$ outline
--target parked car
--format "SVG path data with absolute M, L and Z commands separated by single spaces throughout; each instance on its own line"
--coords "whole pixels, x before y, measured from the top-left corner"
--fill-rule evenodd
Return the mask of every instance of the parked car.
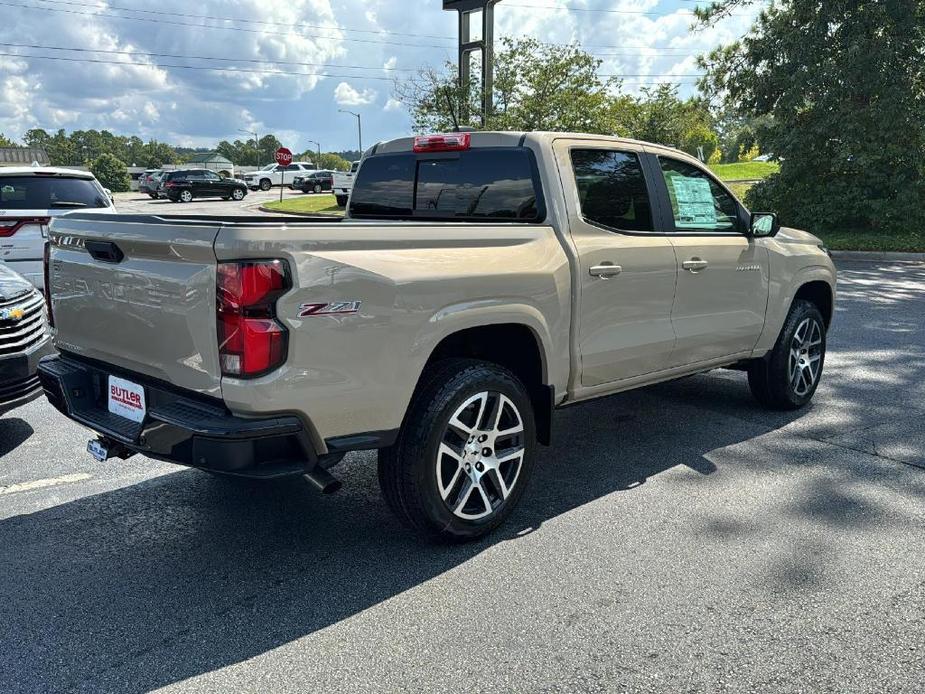
M 818 237 L 778 225 L 775 215 L 750 212 L 699 161 L 675 149 L 605 136 L 556 133 L 484 132 L 406 138 L 380 143 L 359 166 L 345 219 L 265 219 L 132 217 L 132 227 L 79 214 L 56 220 L 51 229 L 51 302 L 60 356 L 43 361 L 39 368 L 48 399 L 61 411 L 99 434 L 87 446 L 96 459 L 144 455 L 220 473 L 264 478 L 299 473 L 325 492 L 339 486 L 329 470 L 348 450 L 379 449 L 378 475 L 386 503 L 405 523 L 434 537 L 457 540 L 482 536 L 502 522 L 521 498 L 537 461 L 537 444 L 549 444 L 557 408 L 721 367 L 747 371 L 752 393 L 768 409 L 797 409 L 809 403 L 821 378 L 834 300 L 835 268 Z M 107 297 L 108 279 L 125 289 L 125 301 Z
M 151 169 L 143 172 L 139 177 L 139 192 L 148 195 L 153 199 L 158 199 L 158 188 L 160 181 L 160 177 L 163 171 L 159 169 Z
M 245 174 L 244 180 L 250 189 L 269 190 L 272 186 L 289 185 L 297 175 L 305 175 L 316 170 L 311 163 L 303 162 L 294 162 L 286 166 L 271 164 L 258 171 Z
M 350 193 L 352 189 L 354 178 L 360 165 L 360 161 L 353 161 L 349 172 L 334 172 L 332 185 L 336 200 L 337 205 L 341 207 L 346 207 Z
M 315 172 L 302 176 L 297 177 L 293 187 L 305 193 L 319 193 L 332 190 L 333 186 L 333 172 L 329 171 L 315 171 Z
M 221 177 L 215 172 L 204 169 L 188 169 L 165 173 L 163 180 L 163 190 L 166 197 L 173 202 L 191 202 L 194 198 L 211 197 L 219 197 L 227 200 L 232 199 L 238 201 L 243 200 L 249 190 L 242 180 Z
M 42 391 L 37 374 L 37 367 L 40 359 L 54 351 L 46 321 L 45 302 L 41 293 L 26 279 L 0 262 L 0 415 L 24 404 L 40 396 Z
M 0 259 L 40 289 L 44 287 L 42 257 L 49 222 L 52 218 L 77 210 L 92 211 L 96 213 L 112 213 L 116 211 L 109 193 L 102 187 L 91 173 L 77 170 L 51 167 L 30 166 L 0 168 Z

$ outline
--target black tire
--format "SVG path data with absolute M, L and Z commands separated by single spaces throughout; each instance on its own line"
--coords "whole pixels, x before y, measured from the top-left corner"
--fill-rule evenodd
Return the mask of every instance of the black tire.
M 261 179 L 259 183 L 259 189 L 265 192 L 271 189 L 272 185 L 269 179 Z
M 515 507 L 529 482 L 536 456 L 536 439 L 534 415 L 530 398 L 522 383 L 508 370 L 492 363 L 466 359 L 448 359 L 435 364 L 425 373 L 409 408 L 399 436 L 394 446 L 379 451 L 378 475 L 385 502 L 404 524 L 435 539 L 447 541 L 468 541 L 484 536 L 503 522 Z M 463 459 L 446 457 L 438 453 L 448 436 L 459 436 L 460 443 L 466 441 L 456 428 L 450 427 L 449 421 L 466 402 L 486 392 L 485 417 L 494 417 L 497 411 L 488 407 L 504 407 L 507 420 L 516 413 L 522 425 L 521 433 L 498 437 L 498 441 L 516 442 L 510 450 L 524 451 L 515 472 L 512 466 L 495 474 L 508 477 L 508 495 L 504 498 L 494 476 L 489 473 L 465 472 Z M 481 504 L 486 515 L 480 518 L 464 518 L 456 514 L 441 494 L 437 479 L 446 463 L 452 468 L 454 460 L 459 460 L 459 470 L 448 474 L 455 481 L 445 485 L 449 494 L 458 489 L 456 499 L 462 499 L 456 510 L 464 514 L 470 503 Z M 466 501 L 464 493 L 470 475 L 480 474 L 484 478 L 477 489 L 482 495 Z M 468 440 L 468 446 L 494 446 L 492 442 L 481 443 L 472 436 Z M 477 468 L 483 459 L 478 457 L 471 469 Z
M 239 188 L 236 188 L 232 193 L 232 197 L 235 201 L 239 201 L 243 200 L 246 195 L 246 191 Z
M 336 195 L 336 202 L 337 206 L 342 207 L 346 207 L 348 200 L 348 196 Z
M 319 184 L 315 184 L 313 191 L 316 195 L 322 192 L 322 186 Z
M 154 193 L 150 193 L 148 194 L 151 199 L 155 199 L 155 201 L 158 197 L 158 195 Z
M 817 306 L 809 301 L 797 300 L 792 306 L 776 343 L 771 352 L 762 359 L 755 360 L 749 365 L 748 374 L 749 386 L 754 397 L 766 408 L 777 410 L 794 410 L 803 407 L 811 401 L 822 376 L 826 349 L 826 330 L 825 321 Z M 811 366 L 800 368 L 801 373 L 793 378 L 798 360 L 793 358 L 792 349 L 799 340 L 797 332 L 808 320 L 811 332 L 813 324 L 818 327 L 819 345 L 807 348 L 805 353 L 799 348 L 800 359 L 817 357 L 818 366 L 814 373 Z M 813 381 L 806 388 L 808 379 Z
M 191 191 L 187 190 L 182 190 L 177 198 L 181 201 L 179 202 L 187 203 L 191 202 L 193 198 Z

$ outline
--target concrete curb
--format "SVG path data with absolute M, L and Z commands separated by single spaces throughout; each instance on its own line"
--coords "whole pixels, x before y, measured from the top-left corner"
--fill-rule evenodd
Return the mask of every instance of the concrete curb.
M 267 208 L 262 205 L 257 208 L 261 212 L 277 215 L 290 216 L 300 216 L 318 218 L 318 217 L 334 219 L 341 219 L 344 215 L 339 215 L 317 212 L 301 212 L 287 211 L 283 212 L 278 210 Z
M 837 251 L 833 250 L 831 253 L 832 258 L 836 260 L 848 260 L 874 262 L 875 261 L 894 261 L 917 262 L 925 262 L 925 253 L 905 252 L 880 252 L 858 251 Z

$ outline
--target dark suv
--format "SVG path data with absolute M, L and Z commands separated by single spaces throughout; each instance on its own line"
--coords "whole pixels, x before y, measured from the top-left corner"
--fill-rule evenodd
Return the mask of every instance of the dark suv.
M 37 375 L 37 364 L 42 357 L 54 352 L 46 322 L 45 302 L 42 295 L 30 282 L 7 267 L 4 263 L 0 263 L 0 415 L 40 396 L 42 391 Z
M 189 202 L 196 197 L 217 197 L 239 201 L 247 195 L 248 191 L 246 184 L 240 180 L 228 178 L 223 178 L 214 172 L 206 169 L 190 169 L 168 172 L 163 176 L 159 191 L 166 195 L 172 202 Z
M 305 193 L 313 192 L 318 193 L 325 191 L 331 191 L 333 186 L 333 172 L 329 171 L 317 171 L 304 176 L 296 177 L 293 183 L 293 188 L 298 189 Z

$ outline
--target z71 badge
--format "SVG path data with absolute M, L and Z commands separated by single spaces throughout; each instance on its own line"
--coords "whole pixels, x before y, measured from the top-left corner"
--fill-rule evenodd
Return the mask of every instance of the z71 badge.
M 327 303 L 304 303 L 300 305 L 298 317 L 306 317 L 324 315 L 345 315 L 358 313 L 362 301 L 357 300 L 352 301 L 343 301 Z

